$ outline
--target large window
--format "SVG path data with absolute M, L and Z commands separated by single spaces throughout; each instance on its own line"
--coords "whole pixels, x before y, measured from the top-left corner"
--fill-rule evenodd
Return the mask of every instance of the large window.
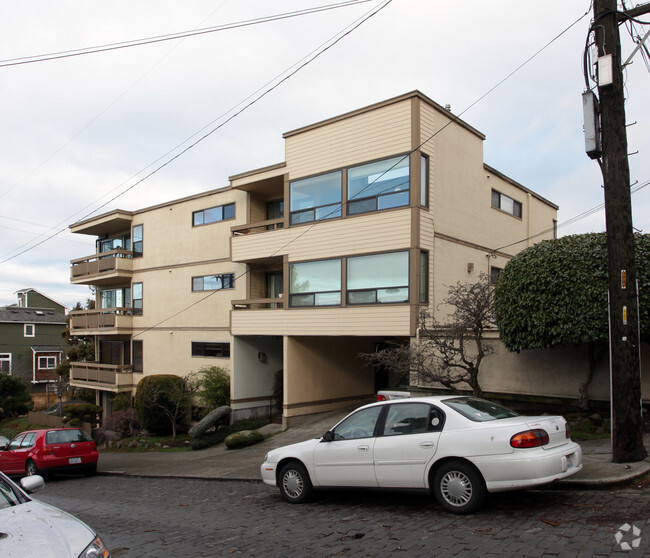
M 205 357 L 228 358 L 230 357 L 230 343 L 224 342 L 192 342 L 192 357 Z
M 341 259 L 333 259 L 302 263 L 290 264 L 290 306 L 294 307 L 313 306 L 332 306 L 341 304 Z
M 347 304 L 403 303 L 409 301 L 409 255 L 407 251 L 355 257 L 347 259 Z
M 132 227 L 133 257 L 143 257 L 143 225 L 137 225 Z
M 124 235 L 126 236 L 102 240 L 98 241 L 98 252 L 101 253 L 107 252 L 120 249 L 125 250 L 130 250 L 131 244 L 131 239 L 130 235 Z
M 348 171 L 347 195 L 348 203 L 347 213 L 351 215 L 409 205 L 409 156 L 401 156 L 351 168 Z
M 227 205 L 218 206 L 194 212 L 193 215 L 193 226 L 197 226 L 236 218 L 235 217 L 235 203 L 225 204 Z
M 323 220 L 341 216 L 342 173 L 338 171 L 333 172 L 309 178 L 294 181 L 290 182 L 290 225 Z
M 114 308 L 127 308 L 131 306 L 131 287 L 127 287 L 123 289 L 110 289 L 101 291 L 100 296 L 101 309 Z
M 194 277 L 192 279 L 192 291 L 204 291 L 228 289 L 234 288 L 234 274 L 220 274 L 218 275 L 213 275 Z
M 495 190 L 492 190 L 492 206 L 521 219 L 522 215 L 522 203 L 511 198 Z

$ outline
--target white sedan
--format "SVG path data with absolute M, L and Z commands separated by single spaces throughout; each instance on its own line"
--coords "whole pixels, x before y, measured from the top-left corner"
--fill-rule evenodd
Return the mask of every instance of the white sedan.
M 4 474 L 0 472 L 0 557 L 5 558 L 110 558 L 111 555 L 95 532 L 84 523 L 62 510 L 30 498 L 27 494 L 41 489 L 44 485 L 43 477 L 36 475 L 23 477 L 20 488 Z
M 260 469 L 264 483 L 278 487 L 285 500 L 292 503 L 301 503 L 309 499 L 315 488 L 358 487 L 424 490 L 432 492 L 442 507 L 456 514 L 472 513 L 481 507 L 488 493 L 541 486 L 577 473 L 582 467 L 582 451 L 578 444 L 571 441 L 568 423 L 562 416 L 521 416 L 499 405 L 478 398 L 462 396 L 437 396 L 378 402 L 361 407 L 350 414 L 321 437 L 269 451 Z

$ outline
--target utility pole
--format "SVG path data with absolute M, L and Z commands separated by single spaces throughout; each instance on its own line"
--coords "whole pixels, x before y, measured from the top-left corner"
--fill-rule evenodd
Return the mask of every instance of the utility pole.
M 609 307 L 610 337 L 612 427 L 612 461 L 618 463 L 641 461 L 645 457 L 641 400 L 639 316 L 631 207 L 630 178 L 627 151 L 624 87 L 621 63 L 621 49 L 618 25 L 624 13 L 617 11 L 617 0 L 595 0 L 593 31 L 598 52 L 600 124 L 602 147 L 601 164 L 604 182 L 610 309 Z M 650 3 L 635 9 L 635 15 L 650 12 Z

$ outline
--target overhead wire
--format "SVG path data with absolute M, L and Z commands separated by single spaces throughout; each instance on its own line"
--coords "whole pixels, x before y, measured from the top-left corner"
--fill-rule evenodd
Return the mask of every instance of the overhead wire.
M 271 22 L 326 11 L 342 8 L 373 1 L 374 0 L 348 0 L 343 2 L 268 16 L 201 29 L 186 31 L 110 44 L 45 54 L 10 59 L 0 60 L 0 68 L 61 59 L 129 48 L 213 33 L 228 30 Z
M 378 6 L 373 8 L 357 19 L 286 70 L 282 72 L 271 81 L 231 109 L 207 125 L 180 144 L 115 188 L 111 192 L 115 191 L 178 149 L 205 130 L 216 121 L 228 114 L 238 107 L 242 107 L 232 114 L 225 120 L 199 137 L 194 141 L 119 193 L 93 209 L 93 211 L 82 216 L 79 220 L 87 218 L 136 187 L 183 155 L 259 101 L 335 45 L 392 2 L 392 0 L 384 0 Z M 10 256 L 6 255 L 0 261 L 0 265 L 21 255 L 39 246 L 67 230 L 67 226 L 35 243 L 26 243 L 9 253 L 18 252 Z M 95 204 L 95 200 L 72 215 L 73 217 Z M 67 219 L 49 229 L 53 230 L 71 219 Z

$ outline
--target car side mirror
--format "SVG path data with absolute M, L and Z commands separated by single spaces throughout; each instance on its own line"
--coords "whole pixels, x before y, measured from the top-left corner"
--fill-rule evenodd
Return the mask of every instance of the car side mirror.
M 321 441 L 324 442 L 330 442 L 334 440 L 334 433 L 331 431 L 326 431 L 323 435 Z

